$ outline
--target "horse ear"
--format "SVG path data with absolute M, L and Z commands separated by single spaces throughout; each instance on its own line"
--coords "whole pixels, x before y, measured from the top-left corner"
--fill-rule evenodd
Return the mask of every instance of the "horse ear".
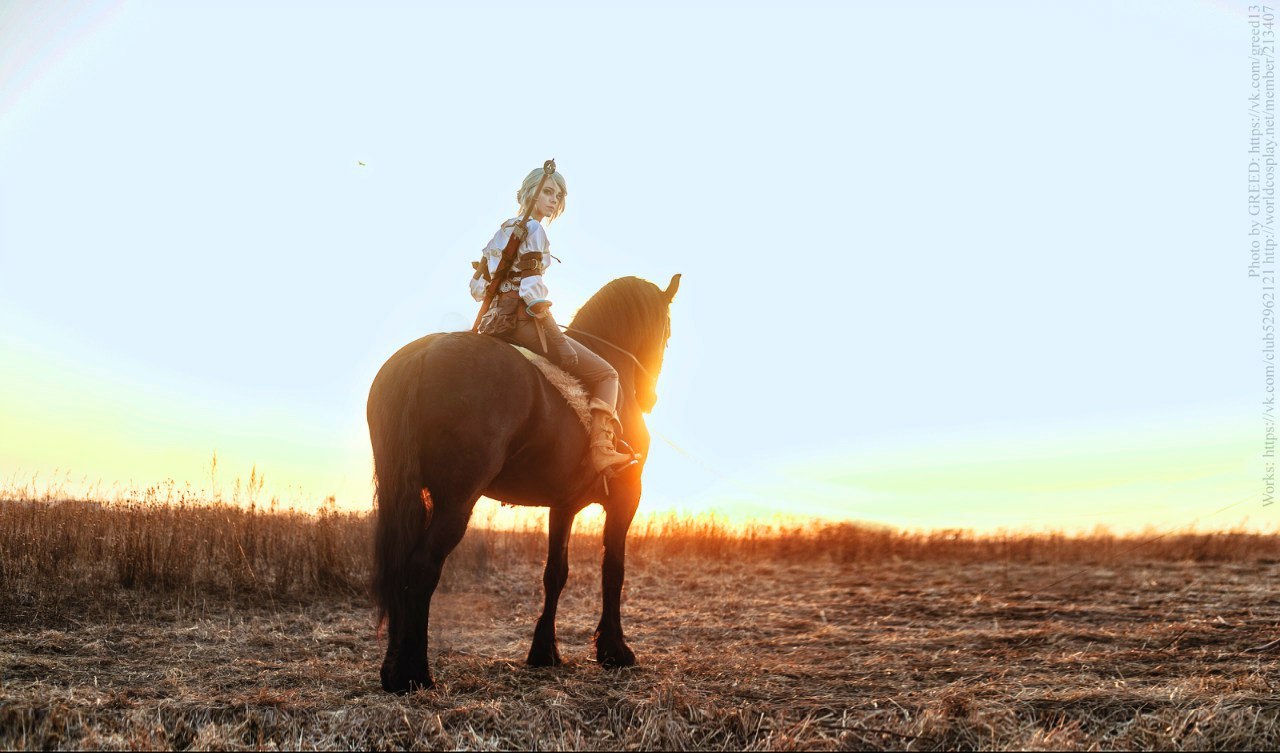
M 682 274 L 678 273 L 672 277 L 667 289 L 663 293 L 664 296 L 669 303 L 671 302 L 678 289 L 680 281 L 681 275 Z

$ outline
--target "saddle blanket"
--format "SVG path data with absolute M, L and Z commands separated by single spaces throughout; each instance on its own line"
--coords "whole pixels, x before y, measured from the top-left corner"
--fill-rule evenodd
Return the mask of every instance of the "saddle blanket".
M 546 378 L 563 396 L 578 416 L 585 430 L 589 432 L 591 423 L 588 393 L 577 379 L 565 371 L 551 363 L 547 358 L 518 345 L 511 345 L 534 364 Z

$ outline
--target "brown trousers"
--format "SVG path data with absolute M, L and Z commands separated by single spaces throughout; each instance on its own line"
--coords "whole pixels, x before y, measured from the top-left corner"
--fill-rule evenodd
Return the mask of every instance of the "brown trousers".
M 502 338 L 542 355 L 580 380 L 593 398 L 598 398 L 616 410 L 619 387 L 619 378 L 617 372 L 609 363 L 585 346 L 565 334 L 564 339 L 577 355 L 577 363 L 566 366 L 558 353 L 544 353 L 537 333 L 538 319 L 520 319 L 515 328 L 501 335 Z M 550 337 L 547 346 L 554 351 Z

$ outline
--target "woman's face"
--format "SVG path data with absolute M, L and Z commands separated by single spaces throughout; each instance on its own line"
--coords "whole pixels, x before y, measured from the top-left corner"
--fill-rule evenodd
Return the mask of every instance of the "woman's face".
M 538 215 L 540 219 L 554 214 L 563 198 L 563 193 L 556 182 L 552 179 L 547 179 L 544 183 L 538 196 L 535 201 L 534 213 Z

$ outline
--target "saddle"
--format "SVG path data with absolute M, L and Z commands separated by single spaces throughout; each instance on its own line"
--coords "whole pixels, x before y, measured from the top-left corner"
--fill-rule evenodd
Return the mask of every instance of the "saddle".
M 508 343 L 534 364 L 552 386 L 558 390 L 577 415 L 585 430 L 589 433 L 591 424 L 588 392 L 577 379 L 542 356 L 521 346 Z

